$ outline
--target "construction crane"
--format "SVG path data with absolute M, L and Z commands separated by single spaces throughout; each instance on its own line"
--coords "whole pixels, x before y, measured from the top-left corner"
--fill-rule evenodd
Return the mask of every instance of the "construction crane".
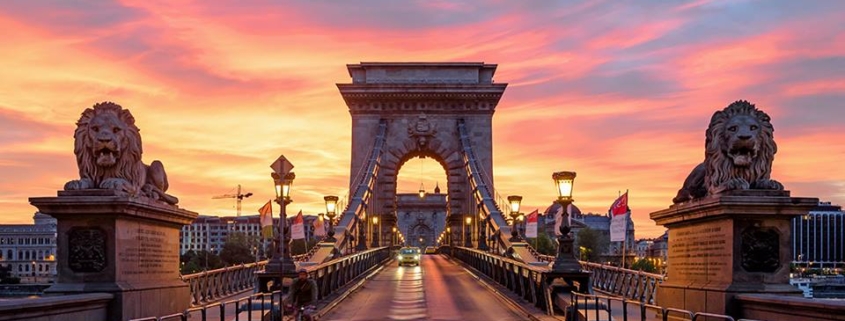
M 243 199 L 249 197 L 253 195 L 254 194 L 250 192 L 243 194 L 242 193 L 241 185 L 239 184 L 237 187 L 237 193 L 235 194 L 228 194 L 220 195 L 212 197 L 212 199 L 214 199 L 235 198 L 237 201 L 237 217 L 241 217 L 241 208 L 242 208 L 241 204 Z

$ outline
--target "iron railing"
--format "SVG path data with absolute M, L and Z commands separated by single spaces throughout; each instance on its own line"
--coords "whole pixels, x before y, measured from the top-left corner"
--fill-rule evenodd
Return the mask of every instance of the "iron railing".
M 191 281 L 191 299 L 199 303 L 183 312 L 164 316 L 140 318 L 130 321 L 193 320 L 207 321 L 214 320 L 288 320 L 281 315 L 281 302 L 286 301 L 286 295 L 281 290 L 270 293 L 256 293 L 247 297 L 222 301 L 221 298 L 236 294 L 235 290 L 242 286 L 227 285 L 225 275 L 238 279 L 237 283 L 248 286 L 245 290 L 254 289 L 255 283 L 254 270 L 248 274 L 248 281 L 244 282 L 239 280 L 246 278 L 246 271 L 255 268 L 257 264 L 253 264 L 226 269 L 221 269 L 183 276 L 186 281 Z M 321 300 L 373 269 L 383 265 L 390 257 L 389 247 L 380 247 L 345 256 L 317 265 L 305 267 L 309 274 L 318 284 L 318 298 Z M 258 262 L 262 268 L 267 261 Z M 231 294 L 223 295 L 227 291 Z
M 521 261 L 470 248 L 458 247 L 450 247 L 449 251 L 453 257 L 461 261 L 518 295 L 523 299 L 533 304 L 544 311 L 550 311 L 551 305 L 551 294 L 549 286 L 552 280 L 546 275 L 548 269 L 527 264 Z
M 625 298 L 591 294 L 572 292 L 570 296 L 570 306 L 568 310 L 575 316 L 567 320 L 581 320 L 585 321 L 598 320 L 636 321 L 645 320 L 684 320 L 697 321 L 701 320 L 716 321 L 720 320 L 731 321 L 756 321 L 748 319 L 736 319 L 727 315 L 691 311 L 680 309 L 668 308 L 633 300 L 629 300 Z
M 581 261 L 581 265 L 584 270 L 591 272 L 591 281 L 594 290 L 650 304 L 655 304 L 657 289 L 664 280 L 664 275 L 650 273 L 594 263 Z
M 200 305 L 242 292 L 253 289 L 255 285 L 255 272 L 262 270 L 268 261 L 265 260 L 253 263 L 244 264 L 186 275 L 181 277 L 184 282 L 188 283 L 191 295 L 191 302 L 192 306 Z

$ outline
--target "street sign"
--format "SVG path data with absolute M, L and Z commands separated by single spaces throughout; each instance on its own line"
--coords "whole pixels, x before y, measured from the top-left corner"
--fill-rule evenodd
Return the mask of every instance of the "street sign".
M 287 160 L 282 154 L 277 160 L 270 165 L 270 166 L 273 171 L 281 176 L 283 176 L 290 172 L 295 166 Z

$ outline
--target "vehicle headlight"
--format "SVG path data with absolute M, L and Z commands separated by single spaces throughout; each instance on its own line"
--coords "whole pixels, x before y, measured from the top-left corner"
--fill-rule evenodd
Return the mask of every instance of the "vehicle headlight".
M 400 256 L 399 254 L 397 257 L 397 260 L 401 260 L 402 258 L 401 254 Z
M 417 260 L 421 259 L 420 258 L 420 255 L 416 255 L 413 257 Z

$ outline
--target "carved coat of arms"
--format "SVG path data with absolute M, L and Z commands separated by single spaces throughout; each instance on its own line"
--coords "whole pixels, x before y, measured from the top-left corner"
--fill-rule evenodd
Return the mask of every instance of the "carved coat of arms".
M 416 141 L 419 149 L 422 149 L 426 147 L 428 142 L 431 138 L 436 132 L 436 125 L 429 122 L 425 113 L 418 116 L 416 121 L 410 124 L 408 130 L 409 136 Z

